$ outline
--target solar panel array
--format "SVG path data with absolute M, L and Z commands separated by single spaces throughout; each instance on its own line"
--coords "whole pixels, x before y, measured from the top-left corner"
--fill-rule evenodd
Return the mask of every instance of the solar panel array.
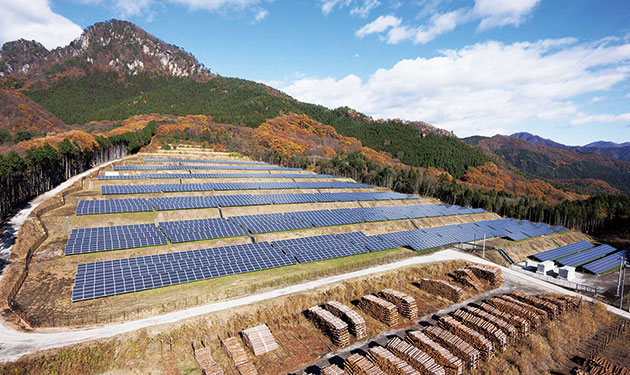
M 584 265 L 583 268 L 591 273 L 599 275 L 615 268 L 619 266 L 622 258 L 624 262 L 630 262 L 630 250 L 623 250 L 609 255 Z
M 155 255 L 88 263 L 78 265 L 72 295 L 73 302 L 149 289 L 236 274 L 290 265 L 296 263 L 294 258 L 271 246 L 265 242 L 215 248 Z
M 303 169 L 295 168 L 272 166 L 264 166 L 242 165 L 233 166 L 219 165 L 126 165 L 124 166 L 113 166 L 113 170 L 276 170 L 299 171 Z
M 345 241 L 333 235 L 323 235 L 320 236 L 292 239 L 272 242 L 273 246 L 281 249 L 286 253 L 295 256 L 299 263 L 305 263 L 359 254 L 368 252 L 368 249 L 363 246 Z
M 288 204 L 330 202 L 364 201 L 377 200 L 408 199 L 417 199 L 419 196 L 390 192 L 345 192 L 343 193 L 314 193 L 280 194 L 240 195 L 196 196 L 177 197 L 122 199 L 80 201 L 76 211 L 77 215 L 147 211 L 158 210 L 156 211 L 224 207 L 279 204 Z
M 174 184 L 140 185 L 109 185 L 101 186 L 101 194 L 106 195 L 129 194 L 169 192 L 219 191 L 230 190 L 247 190 L 270 189 L 276 190 L 283 189 L 309 189 L 340 188 L 373 188 L 373 185 L 362 184 L 353 182 L 335 181 L 299 181 L 297 182 L 257 182 L 213 183 L 196 183 Z
M 570 266 L 577 267 L 584 264 L 610 254 L 617 251 L 614 247 L 605 244 L 570 255 L 560 258 L 555 261 L 562 266 Z
M 228 164 L 245 164 L 264 165 L 269 164 L 265 162 L 253 161 L 244 161 L 224 160 L 202 159 L 192 159 L 170 158 L 144 158 L 143 161 L 154 162 L 174 162 L 187 163 L 185 162 L 194 163 L 205 163 Z
M 71 255 L 114 250 L 160 245 L 168 244 L 166 239 L 156 226 L 152 224 L 137 224 L 135 225 L 129 225 L 104 227 L 73 229 L 65 247 L 64 255 Z
M 277 214 L 266 214 L 242 216 L 234 216 L 227 219 L 231 222 L 248 229 L 252 234 L 266 233 L 303 229 L 313 227 L 310 224 L 296 219 L 288 214 L 275 213 Z
M 593 247 L 594 245 L 587 241 L 580 241 L 575 243 L 570 244 L 542 252 L 533 255 L 531 256 L 535 258 L 540 261 L 545 261 L 552 260 L 575 253 L 584 250 L 588 249 Z
M 148 173 L 146 174 L 124 175 L 102 175 L 98 176 L 98 180 L 125 180 L 148 179 L 174 179 L 197 178 L 337 178 L 337 176 L 321 174 L 279 173 Z
M 160 222 L 159 226 L 172 243 L 177 243 L 202 240 L 248 235 L 247 230 L 236 225 L 222 218 L 213 218 L 209 219 L 201 219 L 181 221 Z

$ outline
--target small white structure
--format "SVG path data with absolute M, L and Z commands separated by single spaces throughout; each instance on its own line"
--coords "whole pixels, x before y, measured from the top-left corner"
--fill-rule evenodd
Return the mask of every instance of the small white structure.
M 539 262 L 535 262 L 537 261 L 527 259 L 525 262 L 525 267 L 528 268 L 532 268 L 537 269 Z
M 535 271 L 539 274 L 546 275 L 551 271 L 554 271 L 554 262 L 552 261 L 544 261 L 546 262 L 539 263 L 537 266 L 537 271 Z
M 565 266 L 558 269 L 558 277 L 562 279 L 564 279 L 568 281 L 571 281 L 575 279 L 575 267 L 567 266 Z
M 105 176 L 118 176 L 120 175 L 119 172 L 115 171 L 105 171 Z

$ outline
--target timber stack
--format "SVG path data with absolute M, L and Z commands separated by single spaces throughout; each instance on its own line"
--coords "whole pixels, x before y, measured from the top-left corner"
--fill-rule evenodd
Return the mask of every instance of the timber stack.
M 462 300 L 463 294 L 463 290 L 459 287 L 448 282 L 444 280 L 422 278 L 419 285 L 420 289 L 432 294 L 440 296 L 454 302 L 458 302 Z
M 201 370 L 203 375 L 223 375 L 223 370 L 219 365 L 214 359 L 211 354 L 210 348 L 206 347 L 195 349 L 194 353 L 195 359 Z
M 560 314 L 560 309 L 554 304 L 548 301 L 541 299 L 536 296 L 526 294 L 521 291 L 514 291 L 510 293 L 510 296 L 520 301 L 531 305 L 546 312 L 552 320 Z
M 344 362 L 344 368 L 345 372 L 349 375 L 386 375 L 382 370 L 366 358 L 359 354 L 356 353 L 349 356 Z
M 541 321 L 541 324 L 548 319 L 548 313 L 545 311 L 537 308 L 527 303 L 521 301 L 508 295 L 502 295 L 500 298 L 504 300 L 515 304 L 520 306 L 525 309 L 537 315 Z
M 322 369 L 321 371 L 321 375 L 346 375 L 346 372 L 344 371 L 336 365 L 333 364 Z
M 498 317 L 511 324 L 517 329 L 518 336 L 519 338 L 529 333 L 530 329 L 530 322 L 526 319 L 520 316 L 508 313 L 508 312 L 500 310 L 494 306 L 486 302 L 484 302 L 479 305 L 481 309 L 493 315 Z
M 486 337 L 474 330 L 464 325 L 451 316 L 443 316 L 438 321 L 438 325 L 444 329 L 460 337 L 469 343 L 479 351 L 482 359 L 484 360 L 488 360 L 492 358 L 494 354 L 494 348 L 492 343 Z
M 481 282 L 474 274 L 470 269 L 465 267 L 466 268 L 462 268 L 452 271 L 456 281 L 461 284 L 476 291 L 480 291 L 484 288 Z
M 490 285 L 494 286 L 498 286 L 502 284 L 504 280 L 502 275 L 502 271 L 498 267 L 487 265 L 473 265 L 466 268 L 472 271 L 475 276 L 479 279 L 487 281 Z
M 461 359 L 423 333 L 422 331 L 412 331 L 407 334 L 407 340 L 412 344 L 428 354 L 439 364 L 445 369 L 446 375 L 462 375 L 464 368 L 464 364 Z
M 465 325 L 474 330 L 482 334 L 494 344 L 495 349 L 504 352 L 507 348 L 507 335 L 496 326 L 490 322 L 478 316 L 476 316 L 462 309 L 460 309 L 454 312 L 453 316 Z
M 336 301 L 330 301 L 324 306 L 328 311 L 348 324 L 349 332 L 354 335 L 357 339 L 361 339 L 367 337 L 366 328 L 366 324 L 364 319 L 359 313 L 347 306 Z
M 481 309 L 474 307 L 472 307 L 467 309 L 469 313 L 479 317 L 488 321 L 494 325 L 504 333 L 508 337 L 509 341 L 513 342 L 517 340 L 519 336 L 518 331 L 515 326 L 499 317 L 495 315 L 489 313 Z
M 252 362 L 250 362 L 245 351 L 239 341 L 237 337 L 231 337 L 225 339 L 221 341 L 224 348 L 230 358 L 235 365 L 240 375 L 257 375 L 257 371 Z
M 419 375 L 421 374 L 406 362 L 398 357 L 388 350 L 381 346 L 376 346 L 369 349 L 367 357 L 374 363 L 378 365 L 385 373 L 395 375 Z
M 507 313 L 522 317 L 522 318 L 527 319 L 532 329 L 537 329 L 542 323 L 540 316 L 530 311 L 523 308 L 519 305 L 509 302 L 498 297 L 493 297 L 487 300 L 487 302 L 499 310 Z
M 428 326 L 423 332 L 425 333 L 435 341 L 441 344 L 448 349 L 454 354 L 458 356 L 464 362 L 467 369 L 477 369 L 480 352 L 467 342 L 461 338 L 437 326 Z
M 379 293 L 382 298 L 396 305 L 400 314 L 404 317 L 409 319 L 413 319 L 417 318 L 418 314 L 418 310 L 416 302 L 414 298 L 402 292 L 396 290 L 390 289 L 384 289 Z
M 252 350 L 255 356 L 258 356 L 269 352 L 278 348 L 278 345 L 269 329 L 266 324 L 262 324 L 242 331 L 244 337 L 244 341 L 247 346 Z
M 424 375 L 445 375 L 446 373 L 443 367 L 435 362 L 435 361 L 431 356 L 412 345 L 404 341 L 398 337 L 393 337 L 386 345 L 387 349 L 399 357 L 403 359 L 417 371 Z
M 374 318 L 384 323 L 389 326 L 395 326 L 398 322 L 398 312 L 396 307 L 394 304 L 372 295 L 364 295 L 359 302 L 359 307 L 364 311 Z
M 341 347 L 349 345 L 350 341 L 348 325 L 340 319 L 335 316 L 330 312 L 318 306 L 314 306 L 307 310 L 307 315 L 309 319 L 313 321 L 314 325 L 321 330 L 328 336 L 334 344 Z

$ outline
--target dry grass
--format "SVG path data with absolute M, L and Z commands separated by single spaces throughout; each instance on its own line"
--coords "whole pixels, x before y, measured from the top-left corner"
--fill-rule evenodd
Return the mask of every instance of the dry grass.
M 557 233 L 549 235 L 532 238 L 516 242 L 502 239 L 495 239 L 488 241 L 488 245 L 498 247 L 504 249 L 507 254 L 516 262 L 526 261 L 527 257 L 536 253 L 552 249 L 557 247 L 584 240 L 591 241 L 593 240 L 583 233 L 572 231 Z

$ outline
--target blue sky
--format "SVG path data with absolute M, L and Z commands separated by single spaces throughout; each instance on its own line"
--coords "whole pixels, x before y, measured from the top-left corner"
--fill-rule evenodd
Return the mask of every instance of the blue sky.
M 299 99 L 332 107 L 347 105 L 376 118 L 400 118 L 408 120 L 422 120 L 455 132 L 458 136 L 506 134 L 527 131 L 568 144 L 584 144 L 595 140 L 630 141 L 630 17 L 630 2 L 626 0 L 424 0 L 408 1 L 386 0 L 77 0 L 0 0 L 0 42 L 21 38 L 36 39 L 49 48 L 65 45 L 89 25 L 112 18 L 129 20 L 165 41 L 184 47 L 215 73 L 268 83 Z

